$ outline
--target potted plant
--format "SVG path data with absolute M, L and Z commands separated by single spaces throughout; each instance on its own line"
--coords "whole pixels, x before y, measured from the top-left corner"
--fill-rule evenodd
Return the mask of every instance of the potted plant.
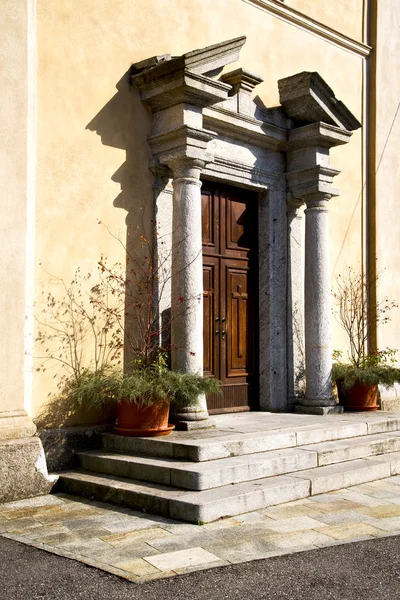
M 57 295 L 45 291 L 43 317 L 39 324 L 38 342 L 43 351 L 37 371 L 45 371 L 48 364 L 62 367 L 57 372 L 59 393 L 54 399 L 56 404 L 61 397 L 67 405 L 67 411 L 79 416 L 83 413 L 112 414 L 114 408 L 117 414 L 116 430 L 122 435 L 167 435 L 174 427 L 168 423 L 169 408 L 172 403 L 177 409 L 195 405 L 201 395 L 220 391 L 220 383 L 214 378 L 205 378 L 201 374 L 171 372 L 168 367 L 168 342 L 163 349 L 160 344 L 167 339 L 171 316 L 160 315 L 160 301 L 171 277 L 169 252 L 164 253 L 162 238 L 149 239 L 143 232 L 145 227 L 137 225 L 128 232 L 129 242 L 125 244 L 116 238 L 123 248 L 127 262 L 111 263 L 103 254 L 98 263 L 97 281 L 94 285 L 91 273 L 81 278 L 79 269 L 70 285 L 66 285 L 62 279 L 52 277 L 52 281 L 58 284 L 65 295 Z M 190 302 L 182 302 L 182 310 L 187 310 Z
M 333 294 L 339 308 L 336 312 L 336 318 L 347 336 L 349 347 L 347 360 L 342 361 L 342 352 L 335 350 L 332 377 L 337 386 L 339 401 L 346 410 L 359 411 L 367 411 L 378 410 L 378 385 L 391 386 L 395 383 L 400 381 L 400 369 L 396 367 L 396 350 L 386 349 L 379 351 L 368 351 L 367 341 L 372 322 L 371 314 L 368 308 L 368 289 L 365 275 L 355 273 L 353 269 L 349 268 L 345 276 L 338 276 L 336 289 Z M 375 307 L 374 320 L 378 323 L 383 324 L 388 323 L 390 310 L 397 307 L 397 303 L 384 297 Z
M 214 378 L 207 378 L 199 374 L 183 373 L 170 371 L 167 367 L 164 353 L 159 352 L 158 361 L 146 366 L 136 364 L 131 370 L 124 374 L 112 367 L 106 366 L 96 372 L 87 370 L 77 379 L 71 380 L 69 387 L 69 396 L 72 406 L 76 409 L 83 407 L 92 409 L 105 408 L 115 405 L 117 410 L 116 430 L 120 435 L 139 436 L 158 436 L 170 434 L 174 427 L 168 423 L 170 404 L 180 408 L 194 405 L 200 394 L 215 393 L 220 390 L 220 382 Z

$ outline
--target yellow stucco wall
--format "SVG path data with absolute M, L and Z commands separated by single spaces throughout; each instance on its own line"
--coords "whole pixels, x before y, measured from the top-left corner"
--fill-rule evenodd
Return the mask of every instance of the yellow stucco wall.
M 27 83 L 27 9 L 24 3 L 10 3 L 5 0 L 0 0 L 0 7 L 2 26 L 2 42 L 0 46 L 0 84 L 1 88 L 0 101 L 0 199 L 0 229 L 1 251 L 0 270 L 1 292 L 0 325 L 1 342 L 0 347 L 0 414 L 24 409 L 24 376 L 25 280 L 27 165 L 27 100 L 28 96 Z
M 361 16 L 364 9 L 364 0 L 336 0 L 332 2 L 309 0 L 285 0 L 283 6 L 297 10 L 310 18 L 358 41 L 363 41 L 363 22 Z
M 240 64 L 265 78 L 256 93 L 267 107 L 279 104 L 277 80 L 300 71 L 318 71 L 355 115 L 360 119 L 362 103 L 362 58 L 240 0 L 220 0 L 176 0 L 173 5 L 165 0 L 114 0 L 91 0 L 55 2 L 51 0 L 38 0 L 37 145 L 37 188 L 36 263 L 41 261 L 47 271 L 69 281 L 78 265 L 84 270 L 95 267 L 101 251 L 116 257 L 121 254 L 107 232 L 97 224 L 98 218 L 115 232 L 124 232 L 126 214 L 139 205 L 152 205 L 152 179 L 148 171 L 149 153 L 146 138 L 151 131 L 151 117 L 135 93 L 129 92 L 124 75 L 132 63 L 157 54 L 169 53 L 175 55 L 245 34 L 248 39 L 241 53 Z M 345 264 L 359 262 L 361 250 L 362 177 L 361 166 L 362 134 L 356 131 L 349 146 L 332 151 L 332 166 L 343 171 L 336 181 L 342 196 L 331 201 L 331 261 L 333 274 L 339 273 Z M 361 1 L 352 3 L 351 19 L 341 19 L 329 8 L 330 0 L 318 3 L 325 22 L 355 37 L 362 27 Z M 51 374 L 36 374 L 34 385 L 34 402 L 37 410 L 54 386 Z M 38 300 L 42 285 L 47 285 L 48 276 L 38 267 L 36 274 Z M 292 2 L 300 10 L 311 10 L 307 2 Z
M 400 302 L 400 245 L 398 212 L 399 208 L 400 180 L 398 142 L 400 135 L 400 81 L 398 76 L 400 68 L 400 5 L 397 0 L 389 0 L 378 4 L 378 28 L 377 32 L 378 42 L 377 65 L 376 163 L 377 213 L 377 270 L 381 275 L 378 287 L 378 301 L 385 297 Z M 378 328 L 378 346 L 381 350 L 386 347 L 399 349 L 400 331 L 400 307 L 391 311 L 391 322 Z

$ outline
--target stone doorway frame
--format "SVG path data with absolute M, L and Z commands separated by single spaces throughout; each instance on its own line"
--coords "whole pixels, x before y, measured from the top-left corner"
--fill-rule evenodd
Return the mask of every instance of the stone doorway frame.
M 284 411 L 296 402 L 295 380 L 305 364 L 299 347 L 304 343 L 307 383 L 305 398 L 301 398 L 301 410 L 318 414 L 337 411 L 331 392 L 330 377 L 332 356 L 331 345 L 328 218 L 327 207 L 329 199 L 339 193 L 332 187 L 333 179 L 339 172 L 329 166 L 329 148 L 348 142 L 352 133 L 360 124 L 317 73 L 301 73 L 278 81 L 281 107 L 270 109 L 259 108 L 250 98 L 254 88 L 263 81 L 260 77 L 242 68 L 221 74 L 223 68 L 237 60 L 246 38 L 241 37 L 172 58 L 168 55 L 157 56 L 132 66 L 132 84 L 138 88 L 141 98 L 154 113 L 154 130 L 148 141 L 153 157 L 151 166 L 154 176 L 154 207 L 158 225 L 171 232 L 172 272 L 170 307 L 173 318 L 178 297 L 190 298 L 192 303 L 184 318 L 178 312 L 171 322 L 172 368 L 186 372 L 203 372 L 202 262 L 200 177 L 259 192 L 259 304 L 260 322 L 259 385 L 261 410 Z M 299 272 L 301 261 L 301 224 L 297 209 L 304 203 L 307 207 L 305 213 L 306 276 L 304 282 Z M 178 416 L 186 423 L 205 421 L 208 415 L 204 397 L 200 406 L 190 408 Z M 300 339 L 294 339 L 294 328 L 300 332 Z

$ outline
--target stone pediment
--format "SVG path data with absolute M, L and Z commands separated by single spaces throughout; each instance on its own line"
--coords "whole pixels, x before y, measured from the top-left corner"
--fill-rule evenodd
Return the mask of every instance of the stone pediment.
M 280 102 L 286 114 L 293 120 L 302 124 L 307 124 L 321 121 L 349 131 L 357 130 L 361 125 L 355 117 L 343 103 L 336 98 L 333 91 L 317 72 L 301 72 L 301 73 L 279 80 L 278 82 L 280 98 Z

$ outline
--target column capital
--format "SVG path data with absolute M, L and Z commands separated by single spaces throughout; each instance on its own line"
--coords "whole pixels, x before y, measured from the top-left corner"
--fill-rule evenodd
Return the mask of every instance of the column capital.
M 333 178 L 338 175 L 340 171 L 322 165 L 318 165 L 307 169 L 299 170 L 286 173 L 287 186 L 289 192 L 293 197 L 306 203 L 308 197 L 322 194 L 330 197 L 339 195 L 339 191 L 332 186 Z
M 206 164 L 213 161 L 213 154 L 208 149 L 208 143 L 217 136 L 214 132 L 201 128 L 194 128 L 186 125 L 180 127 L 162 134 L 155 135 L 149 138 L 149 142 L 153 155 L 158 163 L 166 165 L 172 170 L 174 179 L 178 177 L 194 177 L 198 179 L 200 172 Z

